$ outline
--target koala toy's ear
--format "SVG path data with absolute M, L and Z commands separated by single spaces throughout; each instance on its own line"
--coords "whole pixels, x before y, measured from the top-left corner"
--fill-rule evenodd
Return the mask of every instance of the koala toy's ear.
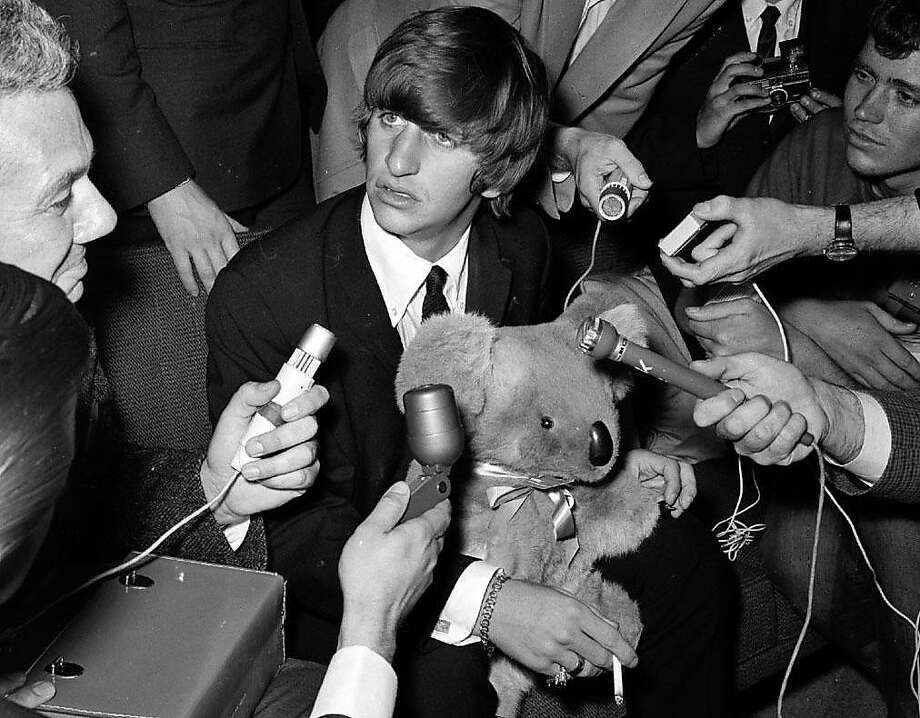
M 486 317 L 474 314 L 444 314 L 432 317 L 423 323 L 415 337 L 403 353 L 397 373 L 395 385 L 397 404 L 404 411 L 402 398 L 405 392 L 420 385 L 431 383 L 442 383 L 452 386 L 463 419 L 482 413 L 492 373 L 492 351 L 497 328 Z

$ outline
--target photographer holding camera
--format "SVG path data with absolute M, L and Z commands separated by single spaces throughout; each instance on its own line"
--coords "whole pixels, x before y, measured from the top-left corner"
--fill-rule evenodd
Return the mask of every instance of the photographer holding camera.
M 665 232 L 678 222 L 695 203 L 721 193 L 740 195 L 762 161 L 793 127 L 829 107 L 838 106 L 851 64 L 864 40 L 870 0 L 747 0 L 725 4 L 673 62 L 648 111 L 626 139 L 657 184 L 652 200 L 662 212 L 661 227 Z M 800 44 L 810 76 L 811 92 L 771 112 L 763 111 L 770 106 L 769 94 L 760 88 L 767 58 L 768 76 L 776 69 L 781 70 L 780 43 L 795 40 Z

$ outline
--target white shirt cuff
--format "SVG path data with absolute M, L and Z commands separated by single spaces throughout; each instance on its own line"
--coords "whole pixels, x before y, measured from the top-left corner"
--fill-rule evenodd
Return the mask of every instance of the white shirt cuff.
M 397 677 L 389 663 L 381 656 L 365 646 L 348 646 L 338 650 L 331 659 L 311 714 L 311 718 L 327 715 L 344 715 L 350 718 L 389 718 L 393 714 L 397 689 Z
M 466 568 L 457 581 L 433 630 L 431 636 L 440 642 L 452 645 L 467 645 L 481 640 L 474 633 L 479 612 L 490 582 L 498 569 L 483 561 L 476 561 Z
M 248 518 L 242 522 L 224 527 L 223 532 L 232 550 L 237 551 L 245 540 L 251 522 Z
M 890 458 L 892 446 L 892 439 L 889 421 L 881 405 L 873 396 L 857 391 L 853 391 L 860 403 L 864 421 L 864 433 L 862 446 L 856 457 L 844 464 L 840 464 L 829 458 L 830 462 L 849 472 L 871 487 L 882 476 Z

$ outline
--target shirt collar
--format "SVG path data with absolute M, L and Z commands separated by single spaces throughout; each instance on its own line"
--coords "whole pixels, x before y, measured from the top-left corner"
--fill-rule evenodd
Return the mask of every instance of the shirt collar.
M 750 25 L 757 20 L 769 3 L 764 0 L 742 0 L 742 11 L 744 19 L 746 25 Z M 790 24 L 794 24 L 796 11 L 802 0 L 780 0 L 774 5 L 781 14 L 777 22 L 785 22 Z
M 360 222 L 365 252 L 384 300 L 392 326 L 396 326 L 405 314 L 408 307 L 424 283 L 432 266 L 436 264 L 444 269 L 448 276 L 444 294 L 454 293 L 453 301 L 448 300 L 452 307 L 457 303 L 459 290 L 463 285 L 462 279 L 467 267 L 470 226 L 464 231 L 456 244 L 449 252 L 434 263 L 416 255 L 397 237 L 387 232 L 376 222 L 369 200 L 365 194 L 361 210 Z

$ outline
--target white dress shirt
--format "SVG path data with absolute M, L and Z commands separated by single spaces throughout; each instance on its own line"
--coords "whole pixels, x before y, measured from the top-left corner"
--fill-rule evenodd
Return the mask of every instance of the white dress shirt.
M 464 313 L 466 306 L 470 226 L 466 228 L 455 246 L 445 255 L 434 263 L 417 256 L 397 237 L 388 233 L 377 224 L 366 195 L 362 205 L 360 222 L 365 251 L 384 300 L 392 326 L 397 329 L 404 348 L 414 337 L 421 323 L 422 307 L 425 296 L 425 281 L 433 264 L 440 266 L 448 274 L 443 292 L 452 313 Z M 458 580 L 431 635 L 436 639 L 447 644 L 462 645 L 480 640 L 473 633 L 480 606 L 493 576 L 497 568 L 483 562 L 470 564 Z
M 742 0 L 742 12 L 750 48 L 752 52 L 756 51 L 758 39 L 762 24 L 760 16 L 764 9 L 770 4 L 774 4 L 780 14 L 776 23 L 777 43 L 773 51 L 774 56 L 778 54 L 779 42 L 798 38 L 801 16 L 802 0 L 780 0 L 775 3 L 768 3 L 763 0 Z
M 465 309 L 467 284 L 467 262 L 470 228 L 466 228 L 454 247 L 435 263 L 418 256 L 399 238 L 386 232 L 376 222 L 369 202 L 366 195 L 362 205 L 360 221 L 365 251 L 384 300 L 392 326 L 397 329 L 404 349 L 414 337 L 422 320 L 422 307 L 425 297 L 425 281 L 433 265 L 436 264 L 446 271 L 447 277 L 443 292 L 452 313 L 463 313 Z
M 365 646 L 349 646 L 339 649 L 334 655 L 327 669 L 311 714 L 311 718 L 326 715 L 344 715 L 350 718 L 388 718 L 393 714 L 397 689 L 397 677 L 391 666 L 382 656 Z
M 888 463 L 892 448 L 892 439 L 890 425 L 887 416 L 878 401 L 871 396 L 862 392 L 853 391 L 860 403 L 863 415 L 864 431 L 863 442 L 859 452 L 849 463 L 841 464 L 829 459 L 834 464 L 848 471 L 868 485 L 873 485 L 882 475 Z

